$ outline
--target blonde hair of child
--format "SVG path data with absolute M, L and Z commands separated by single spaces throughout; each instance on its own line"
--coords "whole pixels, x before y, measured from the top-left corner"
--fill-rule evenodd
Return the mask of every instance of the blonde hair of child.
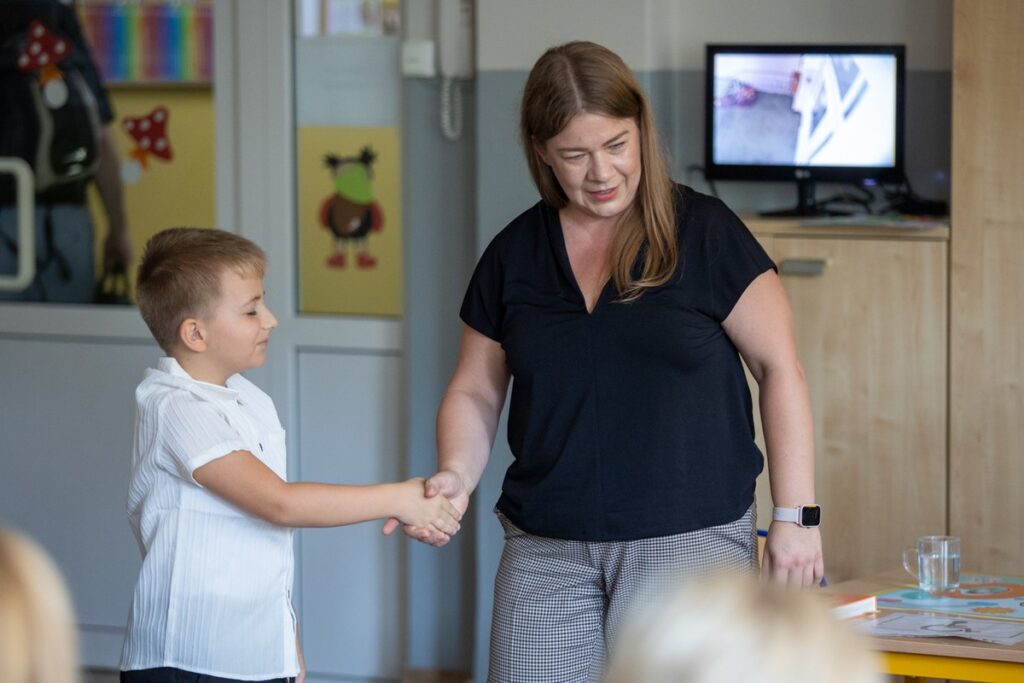
M 170 354 L 178 344 L 178 329 L 185 319 L 204 316 L 221 295 L 221 277 L 226 269 L 232 269 L 243 277 L 254 276 L 262 278 L 266 268 L 266 255 L 260 247 L 242 236 L 223 230 L 179 227 L 164 230 L 151 237 L 145 247 L 136 277 L 136 297 L 140 313 L 155 339 L 164 351 Z
M 7 683 L 76 683 L 78 679 L 76 630 L 70 598 L 61 575 L 52 561 L 37 544 L 18 534 L 0 527 L 0 681 Z
M 848 624 L 831 617 L 826 596 L 761 583 L 749 576 L 729 576 L 690 581 L 665 599 L 638 609 L 624 625 L 613 647 L 606 683 L 742 683 L 753 681 L 764 683 L 880 683 L 876 659 L 864 639 Z

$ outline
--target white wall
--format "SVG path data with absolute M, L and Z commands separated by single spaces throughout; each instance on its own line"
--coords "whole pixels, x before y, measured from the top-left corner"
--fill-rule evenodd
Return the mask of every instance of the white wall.
M 951 0 L 640 0 L 625 2 L 618 0 L 477 0 L 478 14 L 477 62 L 479 70 L 528 70 L 547 47 L 572 40 L 584 39 L 602 43 L 619 54 L 635 70 L 680 69 L 703 70 L 703 44 L 711 42 L 835 42 L 906 43 L 910 70 L 949 70 L 951 66 Z

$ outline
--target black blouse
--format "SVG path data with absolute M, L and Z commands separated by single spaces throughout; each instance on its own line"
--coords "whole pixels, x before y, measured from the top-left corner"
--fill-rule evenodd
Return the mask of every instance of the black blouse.
M 740 220 L 719 200 L 677 185 L 680 263 L 672 280 L 631 303 L 618 303 L 614 285 L 609 281 L 590 314 L 571 270 L 557 211 L 541 201 L 515 219 L 493 239 L 477 265 L 460 311 L 463 322 L 502 345 L 513 381 L 507 435 L 515 459 L 506 472 L 498 508 L 518 527 L 535 535 L 589 541 L 626 540 L 674 534 L 730 522 L 740 517 L 753 502 L 755 480 L 763 466 L 763 458 L 755 443 L 751 399 L 738 353 L 721 325 L 749 284 L 774 264 Z

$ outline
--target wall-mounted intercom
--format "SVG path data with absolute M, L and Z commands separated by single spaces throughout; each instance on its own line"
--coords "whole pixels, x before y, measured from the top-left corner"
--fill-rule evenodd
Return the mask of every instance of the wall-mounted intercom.
M 438 65 L 441 78 L 441 101 L 440 120 L 442 131 L 447 140 L 456 140 L 461 136 L 462 116 L 461 91 L 457 79 L 468 79 L 473 77 L 474 69 L 474 0 L 437 0 L 437 31 Z

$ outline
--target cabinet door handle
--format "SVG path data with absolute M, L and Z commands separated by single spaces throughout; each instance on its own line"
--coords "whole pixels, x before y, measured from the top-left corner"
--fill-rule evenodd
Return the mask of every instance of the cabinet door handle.
M 827 262 L 825 259 L 785 259 L 779 265 L 779 275 L 807 277 L 817 277 L 823 275 Z

